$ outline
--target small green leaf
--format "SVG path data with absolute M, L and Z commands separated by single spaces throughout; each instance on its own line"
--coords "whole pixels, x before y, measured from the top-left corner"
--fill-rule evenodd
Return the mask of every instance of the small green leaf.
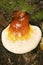
M 19 3 L 19 7 L 21 11 L 27 11 L 28 9 L 28 2 L 27 4 L 24 0 L 24 2 Z
M 0 7 L 4 8 L 6 11 L 11 11 L 16 7 L 17 3 L 18 2 L 14 1 L 10 4 L 9 5 L 9 0 L 2 0 L 0 3 Z
M 35 14 L 30 17 L 33 19 L 37 19 L 42 20 L 43 18 L 43 10 L 41 10 L 35 13 Z

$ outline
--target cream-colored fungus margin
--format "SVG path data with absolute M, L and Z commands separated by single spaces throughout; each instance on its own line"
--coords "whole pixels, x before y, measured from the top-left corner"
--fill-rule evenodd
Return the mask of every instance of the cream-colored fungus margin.
M 2 36 L 1 36 L 2 38 L 2 42 L 5 48 L 11 52 L 18 54 L 21 54 L 29 52 L 35 48 L 36 48 L 41 38 L 42 34 L 40 28 L 36 26 L 30 25 L 32 28 L 34 32 L 32 32 L 30 37 L 27 38 L 29 39 L 22 40 L 18 39 L 15 41 L 10 41 L 8 37 L 8 33 L 7 28 L 8 30 L 9 26 L 5 28 L 2 32 Z

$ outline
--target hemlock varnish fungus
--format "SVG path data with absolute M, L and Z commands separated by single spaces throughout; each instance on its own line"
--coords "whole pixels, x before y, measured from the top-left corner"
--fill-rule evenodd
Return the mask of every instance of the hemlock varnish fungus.
M 30 17 L 27 11 L 26 11 L 26 8 L 20 6 L 21 10 L 16 10 L 13 12 L 14 19 L 12 20 L 11 23 L 2 31 L 2 42 L 5 48 L 11 52 L 16 53 L 16 54 L 23 54 L 31 51 L 36 48 L 39 43 L 40 40 L 42 35 L 40 28 L 34 25 L 32 25 L 29 23 L 30 22 Z M 27 3 L 24 2 L 25 7 L 27 6 Z M 22 3 L 23 4 L 23 3 Z M 23 6 L 23 5 L 22 5 Z

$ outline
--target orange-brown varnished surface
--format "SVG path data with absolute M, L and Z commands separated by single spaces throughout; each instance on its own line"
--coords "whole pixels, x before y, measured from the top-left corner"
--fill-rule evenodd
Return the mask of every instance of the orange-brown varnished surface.
M 23 36 L 28 33 L 30 28 L 29 25 L 29 17 L 27 13 L 26 12 L 22 12 L 16 11 L 14 13 L 14 18 L 11 23 L 9 29 L 15 36 Z

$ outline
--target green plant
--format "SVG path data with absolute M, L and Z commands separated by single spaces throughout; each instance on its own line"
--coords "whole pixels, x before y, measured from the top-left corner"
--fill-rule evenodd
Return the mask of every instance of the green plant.
M 7 11 L 11 11 L 15 8 L 17 3 L 16 4 L 16 0 L 15 2 L 11 2 L 8 0 L 2 0 L 0 3 L 0 7 L 1 7 Z
M 14 8 L 18 7 L 20 11 L 31 11 L 35 9 L 36 7 L 36 5 L 31 6 L 33 5 L 29 4 L 28 3 L 26 0 L 14 0 L 11 2 L 8 0 L 2 0 L 0 3 L 0 7 L 1 7 L 7 10 L 8 11 L 13 11 L 14 9 Z
M 43 10 L 41 10 L 37 12 L 32 15 L 31 14 L 31 18 L 35 20 L 35 19 L 42 20 L 43 20 Z
M 34 13 L 34 12 L 37 8 L 37 4 L 30 4 L 25 0 L 13 0 L 11 1 L 7 0 L 4 0 L 0 1 L 0 8 L 2 8 L 6 10 L 8 12 L 13 12 L 14 10 L 14 9 L 18 8 L 18 10 L 25 12 L 29 12 L 29 14 L 30 14 L 32 19 L 37 19 L 42 20 L 43 18 L 43 10 L 39 11 Z M 31 16 L 31 14 L 32 14 L 32 15 Z

